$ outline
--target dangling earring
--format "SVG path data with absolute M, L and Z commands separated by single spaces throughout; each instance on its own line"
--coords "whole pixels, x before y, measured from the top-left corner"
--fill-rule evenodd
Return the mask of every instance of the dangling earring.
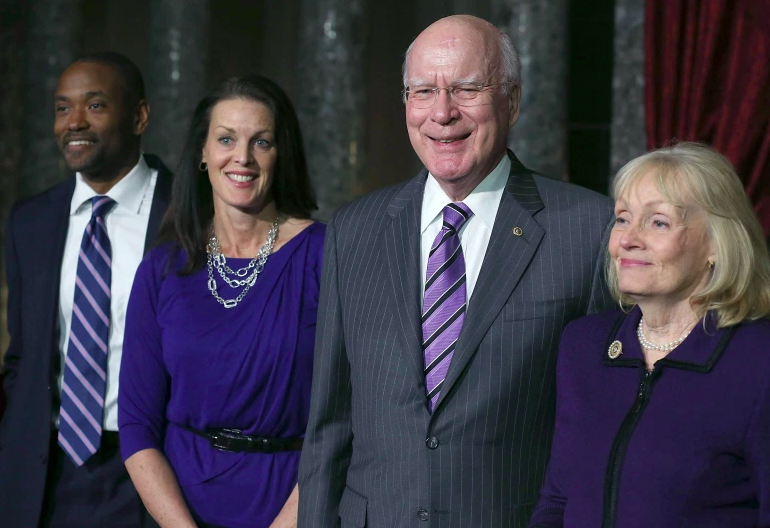
M 206 172 L 207 170 L 207 163 L 203 161 L 199 164 L 199 170 L 202 172 Z

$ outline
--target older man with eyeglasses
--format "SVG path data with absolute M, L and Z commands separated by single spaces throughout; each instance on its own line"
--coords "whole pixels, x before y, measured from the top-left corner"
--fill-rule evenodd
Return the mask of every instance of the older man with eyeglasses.
M 407 50 L 404 66 L 404 99 L 409 139 L 426 168 L 411 181 L 370 194 L 337 212 L 328 226 L 318 323 L 311 413 L 300 467 L 300 527 L 525 527 L 543 479 L 554 423 L 554 373 L 559 335 L 569 320 L 613 306 L 602 277 L 603 239 L 612 214 L 609 199 L 590 191 L 543 177 L 524 167 L 507 147 L 509 129 L 518 121 L 521 85 L 518 56 L 510 40 L 490 23 L 471 16 L 453 16 L 439 20 L 421 33 Z

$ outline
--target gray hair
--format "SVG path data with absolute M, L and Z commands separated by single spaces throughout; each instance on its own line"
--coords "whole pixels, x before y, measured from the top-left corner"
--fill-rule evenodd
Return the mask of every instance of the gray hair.
M 520 59 L 518 53 L 509 36 L 503 31 L 498 28 L 498 43 L 501 59 L 501 64 L 503 77 L 500 82 L 509 82 L 521 86 L 521 72 Z M 404 90 L 408 87 L 407 70 L 407 64 L 409 57 L 417 38 L 410 43 L 405 53 L 402 68 L 402 77 Z M 503 93 L 508 93 L 509 85 L 503 86 Z

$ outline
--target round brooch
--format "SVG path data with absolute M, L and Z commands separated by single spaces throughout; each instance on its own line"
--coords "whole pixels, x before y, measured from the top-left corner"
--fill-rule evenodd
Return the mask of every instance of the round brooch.
M 619 340 L 615 340 L 610 346 L 608 350 L 608 357 L 613 360 L 619 357 L 622 353 L 622 344 Z

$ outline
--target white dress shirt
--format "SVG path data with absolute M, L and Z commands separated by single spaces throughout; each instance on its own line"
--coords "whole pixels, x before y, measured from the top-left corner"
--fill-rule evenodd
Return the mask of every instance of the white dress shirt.
M 466 204 L 474 214 L 459 231 L 460 240 L 466 266 L 466 291 L 468 301 L 470 299 L 480 272 L 502 196 L 507 182 L 511 166 L 510 160 L 506 154 L 497 166 L 462 202 Z M 424 295 L 427 267 L 431 245 L 443 226 L 443 210 L 446 205 L 452 202 L 432 175 L 428 174 L 422 205 L 421 225 L 421 303 Z
M 158 172 L 148 166 L 142 155 L 137 165 L 106 194 L 117 203 L 105 216 L 105 224 L 111 246 L 112 266 L 108 367 L 103 425 L 104 430 L 118 431 L 117 412 L 118 380 L 122 353 L 123 339 L 127 304 L 135 273 L 143 257 L 147 229 Z M 92 213 L 90 199 L 98 194 L 84 180 L 80 173 L 76 173 L 76 184 L 71 203 L 69 224 L 61 268 L 58 322 L 59 326 L 59 346 L 62 368 L 58 380 L 58 388 L 61 389 L 72 318 L 78 257 L 83 235 Z M 53 418 L 58 422 L 58 412 Z

